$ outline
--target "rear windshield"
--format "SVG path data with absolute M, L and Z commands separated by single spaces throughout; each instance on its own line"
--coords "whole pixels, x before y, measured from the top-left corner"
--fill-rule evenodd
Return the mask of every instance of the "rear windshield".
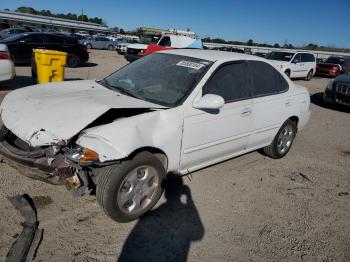
M 273 52 L 269 53 L 266 57 L 266 58 L 271 60 L 286 61 L 286 62 L 291 60 L 295 53 L 285 52 Z
M 330 57 L 324 62 L 326 63 L 330 63 L 337 64 L 341 65 L 344 64 L 345 60 L 339 57 Z

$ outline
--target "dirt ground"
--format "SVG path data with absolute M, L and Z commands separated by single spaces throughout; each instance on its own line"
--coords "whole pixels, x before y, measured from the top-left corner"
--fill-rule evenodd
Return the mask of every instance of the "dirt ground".
M 128 224 L 118 224 L 109 219 L 96 204 L 94 195 L 87 195 L 82 198 L 75 198 L 63 187 L 52 186 L 38 181 L 34 181 L 22 176 L 1 160 L 0 167 L 0 261 L 4 260 L 10 246 L 21 229 L 22 218 L 5 197 L 27 192 L 33 198 L 37 208 L 40 226 L 45 232 L 34 261 L 127 261 L 139 256 L 144 257 L 144 261 L 245 261 L 350 261 L 350 110 L 342 107 L 326 108 L 321 101 L 322 93 L 329 79 L 315 77 L 310 83 L 300 80 L 295 81 L 308 88 L 313 102 L 311 107 L 312 115 L 308 126 L 298 134 L 289 155 L 280 160 L 274 160 L 255 152 L 203 169 L 179 180 L 171 181 L 166 188 L 166 193 L 155 209 L 142 219 Z M 112 51 L 92 51 L 90 62 L 86 67 L 66 70 L 66 79 L 88 79 L 101 78 L 127 63 L 123 57 Z M 2 85 L 0 93 L 2 97 L 9 90 L 31 84 L 29 67 L 16 67 L 17 81 L 14 86 Z

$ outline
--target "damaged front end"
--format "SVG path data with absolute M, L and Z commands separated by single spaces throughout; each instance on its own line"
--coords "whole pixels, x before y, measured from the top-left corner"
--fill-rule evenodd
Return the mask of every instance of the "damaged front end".
M 30 178 L 56 185 L 65 185 L 68 190 L 74 189 L 75 190 L 80 188 L 80 194 L 83 194 L 86 188 L 89 184 L 88 169 L 84 169 L 84 165 L 91 165 L 99 156 L 94 156 L 93 151 L 89 151 L 79 148 L 74 149 L 62 142 L 52 146 L 32 147 L 14 134 L 3 125 L 0 130 L 0 154 L 1 154 L 8 159 L 8 164 L 16 169 L 22 174 Z

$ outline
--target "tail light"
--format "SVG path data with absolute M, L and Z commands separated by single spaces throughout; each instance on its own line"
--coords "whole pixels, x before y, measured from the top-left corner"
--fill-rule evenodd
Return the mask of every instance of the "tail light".
M 87 47 L 84 45 L 80 45 L 81 50 L 85 52 L 87 52 Z
M 5 51 L 0 51 L 0 60 L 12 60 L 12 58 L 9 52 Z

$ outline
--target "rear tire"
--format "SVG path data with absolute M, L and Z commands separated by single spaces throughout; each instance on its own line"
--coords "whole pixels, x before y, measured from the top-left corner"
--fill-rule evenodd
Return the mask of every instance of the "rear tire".
M 68 54 L 67 59 L 67 65 L 68 67 L 73 68 L 77 67 L 80 63 L 80 59 L 77 55 L 73 54 Z
M 97 201 L 107 215 L 117 222 L 128 222 L 138 218 L 155 206 L 163 192 L 163 183 L 166 173 L 162 163 L 152 154 L 148 152 L 141 152 L 132 159 L 124 161 L 122 163 L 102 168 L 98 171 L 97 186 L 96 191 Z
M 312 78 L 313 74 L 313 70 L 311 69 L 308 73 L 306 77 L 305 78 L 306 81 L 310 81 Z
M 87 44 L 86 47 L 88 49 L 92 49 L 92 45 L 91 44 Z
M 109 45 L 108 48 L 109 51 L 113 51 L 114 49 L 115 48 L 111 45 Z
M 263 150 L 264 154 L 274 159 L 278 159 L 284 157 L 289 151 L 293 143 L 297 130 L 297 126 L 295 122 L 289 119 L 282 125 L 282 126 L 269 146 L 263 148 Z

